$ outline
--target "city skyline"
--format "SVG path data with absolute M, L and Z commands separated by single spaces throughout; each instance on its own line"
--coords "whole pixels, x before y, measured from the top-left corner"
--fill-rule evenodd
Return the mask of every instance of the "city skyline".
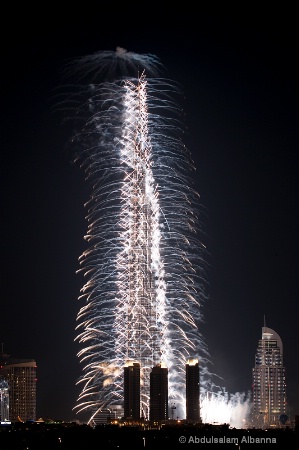
M 77 295 L 84 280 L 77 274 L 79 254 L 84 251 L 83 236 L 86 230 L 84 203 L 88 196 L 83 175 L 71 162 L 71 155 L 65 145 L 70 133 L 70 123 L 64 123 L 55 109 L 65 61 L 101 50 L 123 47 L 134 52 L 157 54 L 167 69 L 169 77 L 181 83 L 185 90 L 186 137 L 197 167 L 194 177 L 205 213 L 204 226 L 208 257 L 208 298 L 203 306 L 204 320 L 202 332 L 210 353 L 210 369 L 229 393 L 251 391 L 251 372 L 264 314 L 270 327 L 278 332 L 283 342 L 287 384 L 287 414 L 298 412 L 299 404 L 298 380 L 299 372 L 298 361 L 292 357 L 298 352 L 296 301 L 298 293 L 298 181 L 297 99 L 295 55 L 298 49 L 297 29 L 290 13 L 277 12 L 273 17 L 249 14 L 250 21 L 240 14 L 238 23 L 229 16 L 215 13 L 199 15 L 195 21 L 191 13 L 178 15 L 171 21 L 160 15 L 142 23 L 123 20 L 121 25 L 104 32 L 98 22 L 86 14 L 86 19 L 70 22 L 54 17 L 50 27 L 45 21 L 10 20 L 10 33 L 17 37 L 3 36 L 5 67 L 1 74 L 1 115 L 3 210 L 1 225 L 3 238 L 1 339 L 5 353 L 23 358 L 34 358 L 37 362 L 37 415 L 77 418 L 72 408 L 79 392 L 75 384 L 80 374 L 73 326 L 78 306 Z M 114 22 L 120 15 L 111 12 L 102 14 L 101 20 Z
M 225 402 L 225 396 L 219 392 L 215 392 L 217 400 L 208 401 L 208 392 L 200 396 L 200 375 L 199 362 L 197 358 L 187 360 L 184 375 L 186 414 L 182 416 L 182 410 L 177 411 L 177 407 L 173 397 L 169 396 L 168 387 L 168 368 L 164 365 L 158 364 L 153 367 L 150 372 L 149 410 L 145 416 L 142 406 L 142 393 L 141 388 L 144 376 L 141 371 L 141 364 L 128 360 L 123 368 L 123 398 L 118 397 L 118 404 L 112 402 L 102 405 L 99 409 L 97 402 L 90 406 L 90 417 L 87 424 L 94 426 L 114 418 L 124 423 L 128 420 L 137 422 L 174 419 L 174 411 L 177 419 L 206 424 L 229 424 L 231 428 L 265 429 L 286 427 L 293 426 L 294 417 L 286 415 L 286 392 L 285 369 L 283 365 L 283 345 L 280 337 L 277 332 L 265 325 L 262 329 L 262 339 L 259 340 L 255 358 L 255 365 L 252 370 L 253 378 L 253 394 L 252 403 L 245 403 L 236 395 L 234 401 Z M 2 353 L 0 371 L 1 405 L 1 422 L 23 422 L 36 420 L 36 362 L 32 360 L 13 358 Z M 214 408 L 221 410 L 215 414 Z

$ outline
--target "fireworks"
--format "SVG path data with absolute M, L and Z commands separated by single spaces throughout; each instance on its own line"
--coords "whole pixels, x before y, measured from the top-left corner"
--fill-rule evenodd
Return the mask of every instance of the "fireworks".
M 207 351 L 200 332 L 200 324 L 202 320 L 201 303 L 204 299 L 204 264 L 205 247 L 200 241 L 199 195 L 194 188 L 192 180 L 194 168 L 190 154 L 184 143 L 184 129 L 181 112 L 177 100 L 181 90 L 175 83 L 157 76 L 161 66 L 156 56 L 131 53 L 119 48 L 114 52 L 102 52 L 81 58 L 70 68 L 82 80 L 76 96 L 72 97 L 76 114 L 84 122 L 72 141 L 79 145 L 76 157 L 85 173 L 91 190 L 90 199 L 86 202 L 88 229 L 85 239 L 89 245 L 79 259 L 86 280 L 80 297 L 81 307 L 78 313 L 77 339 L 81 347 L 79 354 L 83 374 L 79 381 L 81 391 L 75 409 L 79 411 L 91 411 L 90 420 L 102 409 L 123 402 L 123 369 L 128 359 L 141 363 L 141 415 L 149 417 L 149 374 L 154 364 L 163 363 L 169 368 L 169 396 L 183 412 L 185 408 L 185 362 L 190 357 L 200 358 L 202 375 Z M 84 83 L 84 77 L 89 77 L 90 82 Z

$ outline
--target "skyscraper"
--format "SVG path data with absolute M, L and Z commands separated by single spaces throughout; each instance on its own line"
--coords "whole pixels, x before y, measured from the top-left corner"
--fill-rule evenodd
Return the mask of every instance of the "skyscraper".
M 201 304 L 205 298 L 204 287 L 205 274 L 204 265 L 205 246 L 200 242 L 201 230 L 199 199 L 193 176 L 194 166 L 191 156 L 184 142 L 185 134 L 184 118 L 177 101 L 181 92 L 178 85 L 160 77 L 161 64 L 156 56 L 137 54 L 118 47 L 115 52 L 105 51 L 79 58 L 72 66 L 73 72 L 80 77 L 81 92 L 74 92 L 74 117 L 85 119 L 75 128 L 79 130 L 71 140 L 79 147 L 75 159 L 84 170 L 91 187 L 91 195 L 86 203 L 88 228 L 85 238 L 89 244 L 79 259 L 85 278 L 80 297 L 81 307 L 77 316 L 77 339 L 81 347 L 78 356 L 83 366 L 83 373 L 77 384 L 82 384 L 76 407 L 77 412 L 91 411 L 90 422 L 104 408 L 120 402 L 124 395 L 123 367 L 128 359 L 140 363 L 140 408 L 145 418 L 149 418 L 150 374 L 153 367 L 163 361 L 169 370 L 169 394 L 183 414 L 185 407 L 185 361 L 191 351 L 206 355 L 206 349 L 199 328 L 202 319 Z M 78 115 L 78 98 L 82 93 L 82 104 Z
M 286 394 L 285 371 L 283 364 L 283 347 L 281 338 L 275 331 L 265 326 L 262 329 L 262 339 L 259 339 L 257 351 L 255 357 L 255 365 L 253 369 L 253 425 L 257 428 L 279 427 L 281 424 L 280 419 L 281 415 L 285 414 L 286 404 Z
M 153 367 L 150 376 L 150 420 L 154 421 L 157 420 L 168 420 L 168 368 L 160 364 L 158 364 Z
M 199 366 L 198 359 L 189 359 L 186 364 L 186 419 L 191 421 L 198 422 L 200 419 L 200 387 Z
M 124 368 L 124 418 L 126 419 L 130 418 L 138 420 L 140 417 L 140 364 L 135 362 L 128 362 Z
M 13 358 L 7 355 L 0 355 L 0 379 L 7 380 L 9 391 L 9 418 L 11 422 L 36 420 L 36 362 L 32 359 L 21 359 Z

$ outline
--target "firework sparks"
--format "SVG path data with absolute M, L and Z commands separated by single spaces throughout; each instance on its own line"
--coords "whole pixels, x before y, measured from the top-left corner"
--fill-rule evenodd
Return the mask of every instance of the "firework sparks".
M 72 141 L 79 143 L 77 158 L 91 187 L 90 200 L 86 203 L 88 227 L 86 238 L 88 246 L 79 259 L 86 280 L 80 298 L 82 305 L 78 314 L 77 339 L 82 347 L 78 355 L 83 366 L 83 374 L 79 381 L 82 388 L 76 407 L 77 411 L 92 411 L 90 420 L 102 409 L 123 400 L 123 368 L 128 360 L 137 360 L 141 366 L 141 415 L 149 417 L 149 372 L 155 364 L 162 363 L 169 368 L 169 395 L 184 412 L 185 406 L 185 362 L 191 356 L 201 357 L 204 363 L 207 352 L 199 328 L 202 317 L 200 304 L 204 298 L 204 259 L 205 249 L 199 239 L 199 196 L 192 184 L 193 163 L 183 141 L 184 131 L 180 115 L 181 110 L 173 99 L 180 91 L 175 83 L 156 77 L 161 63 L 152 55 L 138 55 L 119 48 L 114 52 L 102 52 L 79 59 L 73 67 L 81 79 L 87 74 L 92 78 L 92 84 L 81 85 L 85 100 L 80 103 L 80 117 L 86 120 Z M 78 95 L 75 106 L 78 111 Z

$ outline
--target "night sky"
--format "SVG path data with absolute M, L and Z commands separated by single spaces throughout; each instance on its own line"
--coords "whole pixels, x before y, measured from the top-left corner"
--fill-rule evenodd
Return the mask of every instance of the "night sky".
M 1 226 L 1 288 L 0 337 L 4 352 L 14 357 L 33 358 L 37 361 L 37 417 L 70 420 L 81 418 L 72 411 L 79 391 L 75 384 L 81 372 L 75 339 L 76 315 L 81 305 L 77 299 L 84 280 L 76 271 L 79 267 L 78 259 L 86 245 L 83 239 L 87 228 L 85 204 L 90 191 L 78 166 L 74 165 L 68 144 L 73 126 L 56 108 L 57 92 L 63 83 L 62 72 L 67 60 L 102 50 L 114 50 L 119 46 L 136 53 L 149 53 L 157 55 L 166 68 L 166 76 L 181 83 L 185 95 L 183 103 L 188 129 L 187 142 L 196 166 L 196 185 L 201 197 L 206 245 L 208 250 L 207 300 L 203 306 L 204 321 L 201 331 L 208 347 L 213 365 L 210 369 L 224 379 L 218 382 L 231 393 L 250 391 L 255 353 L 264 321 L 280 335 L 284 346 L 288 403 L 287 414 L 299 413 L 299 343 L 298 302 L 299 282 L 298 107 L 298 28 L 293 10 L 280 10 L 268 12 L 236 11 L 234 16 L 225 12 L 163 11 L 152 8 L 147 12 L 109 9 L 94 11 L 86 7 L 70 15 L 51 10 L 33 17 L 26 11 L 2 16 L 7 28 L 1 30 L 1 189 L 2 203 Z

